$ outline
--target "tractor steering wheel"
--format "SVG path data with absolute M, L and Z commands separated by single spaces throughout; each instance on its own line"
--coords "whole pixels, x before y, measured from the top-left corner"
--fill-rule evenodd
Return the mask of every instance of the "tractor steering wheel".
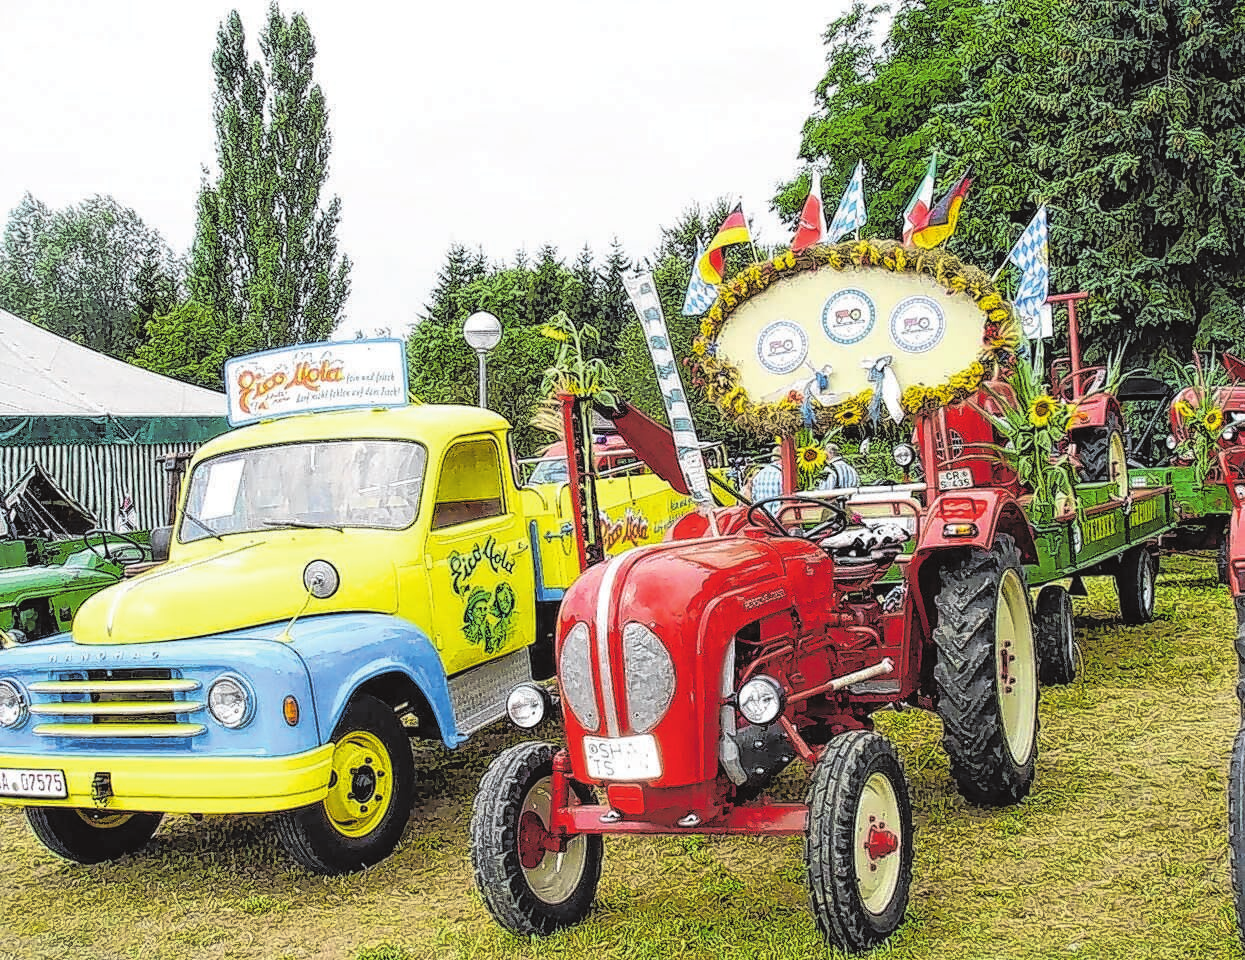
M 754 502 L 748 509 L 746 516 L 747 521 L 754 526 L 766 526 L 784 536 L 796 536 L 815 542 L 826 536 L 832 536 L 842 531 L 849 525 L 849 517 L 846 509 L 838 499 L 833 500 L 804 494 L 775 496 Z M 793 533 L 782 527 L 774 515 L 767 510 L 761 509 L 766 505 L 780 502 L 818 505 L 828 510 L 831 517 L 807 530 Z
M 85 547 L 102 560 L 113 563 L 134 562 L 121 559 L 122 551 L 128 547 L 137 552 L 134 560 L 142 559 L 145 552 L 143 546 L 131 537 L 99 528 L 92 528 L 83 534 L 82 539 Z M 120 541 L 123 546 L 118 550 L 113 550 L 119 546 L 115 541 Z

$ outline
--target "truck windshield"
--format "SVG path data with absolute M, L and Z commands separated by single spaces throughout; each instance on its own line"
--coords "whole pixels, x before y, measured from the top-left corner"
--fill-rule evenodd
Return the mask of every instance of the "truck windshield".
M 413 442 L 390 440 L 334 440 L 263 447 L 225 454 L 197 464 L 191 476 L 185 511 L 179 527 L 179 541 L 184 543 L 220 535 L 286 527 L 362 527 L 397 529 L 408 527 L 417 517 L 427 457 L 425 447 Z

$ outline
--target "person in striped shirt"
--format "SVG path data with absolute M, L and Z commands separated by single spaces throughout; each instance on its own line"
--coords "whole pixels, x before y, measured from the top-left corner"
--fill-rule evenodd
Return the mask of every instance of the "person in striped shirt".
M 844 457 L 840 448 L 836 443 L 830 442 L 825 445 L 827 461 L 822 478 L 817 489 L 821 490 L 842 489 L 860 486 L 860 476 L 855 467 Z

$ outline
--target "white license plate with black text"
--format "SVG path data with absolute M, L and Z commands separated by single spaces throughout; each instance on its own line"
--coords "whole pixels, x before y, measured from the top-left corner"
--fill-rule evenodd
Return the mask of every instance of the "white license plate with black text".
M 0 768 L 0 796 L 57 799 L 67 798 L 67 788 L 63 771 L 14 768 Z
M 971 471 L 967 468 L 958 468 L 938 472 L 938 486 L 939 490 L 965 489 L 974 486 Z
M 661 776 L 661 763 L 653 735 L 639 735 L 630 737 L 614 738 L 584 737 L 584 747 L 587 772 L 590 777 L 605 780 L 635 780 L 652 779 Z

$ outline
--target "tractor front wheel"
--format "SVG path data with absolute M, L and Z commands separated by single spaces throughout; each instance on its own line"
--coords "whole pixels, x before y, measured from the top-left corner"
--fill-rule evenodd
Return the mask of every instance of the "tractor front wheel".
M 1115 573 L 1115 581 L 1123 622 L 1130 624 L 1139 624 L 1151 621 L 1154 616 L 1157 569 L 1153 557 L 1144 545 L 1138 545 L 1124 554 Z
M 884 737 L 869 731 L 853 731 L 832 739 L 814 769 L 807 797 L 808 817 L 805 845 L 805 858 L 811 910 L 821 932 L 832 945 L 851 951 L 864 951 L 881 943 L 897 929 L 905 916 L 912 876 L 913 842 L 912 816 L 905 775 L 893 746 Z
M 1061 685 L 1071 683 L 1076 675 L 1073 607 L 1070 595 L 1064 587 L 1054 584 L 1048 584 L 1039 591 L 1035 605 L 1034 626 L 1034 637 L 1037 648 L 1040 683 L 1044 685 Z
M 950 758 L 951 772 L 962 795 L 971 802 L 989 806 L 1015 803 L 1028 794 L 1034 777 L 1037 748 L 1038 669 L 1025 575 L 1018 549 L 1012 537 L 1001 533 L 991 551 L 972 548 L 964 558 L 942 570 L 941 586 L 935 599 L 937 624 L 932 634 L 937 651 L 934 675 L 939 714 L 944 726 L 943 744 Z
M 522 743 L 504 752 L 493 761 L 483 777 L 473 805 L 469 831 L 471 857 L 475 881 L 487 910 L 501 926 L 518 935 L 546 934 L 581 921 L 591 908 L 600 876 L 603 857 L 603 840 L 599 834 L 581 835 L 559 841 L 548 831 L 555 798 L 552 791 L 553 758 L 558 749 L 548 742 Z M 572 782 L 572 793 L 580 803 L 594 803 L 593 791 L 586 785 Z
M 81 808 L 36 806 L 26 808 L 27 820 L 37 838 L 53 853 L 80 864 L 95 864 L 117 859 L 124 855 L 136 853 L 148 844 L 162 820 L 162 813 L 116 813 L 105 810 Z
M 320 803 L 279 815 L 276 832 L 287 852 L 308 870 L 322 874 L 341 874 L 364 869 L 388 857 L 399 843 L 414 805 L 415 764 L 406 732 L 389 705 L 370 695 L 357 695 L 349 704 L 335 732 L 328 795 Z

